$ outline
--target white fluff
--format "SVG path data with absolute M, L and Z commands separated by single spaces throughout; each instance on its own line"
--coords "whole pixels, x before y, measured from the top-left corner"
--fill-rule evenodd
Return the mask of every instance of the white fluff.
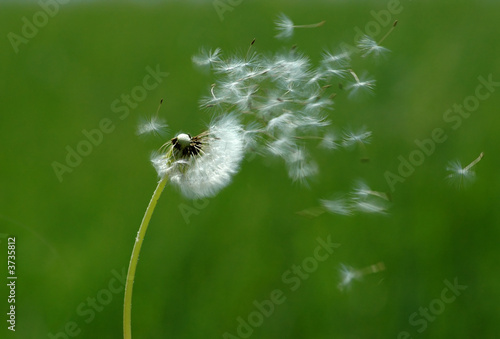
M 180 189 L 181 193 L 188 198 L 195 199 L 215 196 L 219 191 L 230 183 L 233 175 L 237 172 L 244 155 L 244 146 L 243 129 L 235 117 L 226 114 L 211 124 L 207 134 L 203 139 L 203 143 L 202 152 L 198 155 L 174 161 L 166 170 L 172 184 Z

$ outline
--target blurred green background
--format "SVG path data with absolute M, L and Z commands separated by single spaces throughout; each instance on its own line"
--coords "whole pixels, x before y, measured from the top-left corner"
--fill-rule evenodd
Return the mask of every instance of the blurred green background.
M 133 326 L 134 338 L 225 338 L 246 338 L 497 338 L 500 332 L 499 214 L 499 86 L 454 130 L 442 114 L 475 93 L 480 76 L 500 81 L 499 37 L 500 5 L 493 1 L 400 1 L 397 28 L 384 44 L 393 51 L 380 62 L 356 61 L 354 68 L 367 70 L 377 79 L 376 95 L 363 101 L 352 101 L 340 94 L 331 115 L 336 127 L 366 125 L 373 133 L 369 163 L 360 163 L 358 153 L 313 151 L 322 171 L 308 188 L 289 182 L 283 163 L 257 157 L 245 162 L 232 184 L 213 199 L 192 202 L 168 186 L 159 202 L 143 246 L 134 287 Z M 194 68 L 190 58 L 202 47 L 221 47 L 227 54 L 244 51 L 254 37 L 257 51 L 270 52 L 295 44 L 317 64 L 324 48 L 334 48 L 342 42 L 352 44 L 357 30 L 375 22 L 374 14 L 391 7 L 396 1 L 223 1 L 215 2 L 165 1 L 137 3 L 103 2 L 61 4 L 45 24 L 39 13 L 40 28 L 15 51 L 8 37 L 11 32 L 20 36 L 25 22 L 42 10 L 38 3 L 3 2 L 0 12 L 1 41 L 0 60 L 1 87 L 0 218 L 0 338 L 121 338 L 123 289 L 119 279 L 128 264 L 136 232 L 157 180 L 148 156 L 163 140 L 142 140 L 135 135 L 138 118 L 155 113 L 160 98 L 166 99 L 160 112 L 169 122 L 171 136 L 180 130 L 198 134 L 211 118 L 197 107 L 199 98 L 207 93 L 215 78 Z M 383 175 L 387 170 L 397 174 L 399 158 L 417 149 L 414 140 L 428 139 L 435 128 L 442 128 L 448 137 L 404 182 L 395 184 L 389 215 L 359 215 L 348 217 L 326 214 L 310 219 L 295 214 L 338 191 L 347 192 L 355 179 L 363 178 L 374 190 L 391 191 Z M 98 129 L 102 119 L 110 119 L 113 128 L 60 182 L 51 165 L 55 161 L 65 164 L 68 146 L 74 149 L 85 137 L 82 131 Z M 319 238 L 342 244 L 294 290 L 281 276 L 313 255 Z M 483 151 L 486 157 L 477 165 L 477 181 L 466 190 L 459 191 L 445 183 L 447 161 L 457 159 L 467 164 Z M 170 74 L 154 89 L 147 91 L 126 117 L 112 108 L 113 103 L 142 83 L 149 66 Z M 16 237 L 16 333 L 7 330 L 7 235 Z M 340 264 L 361 268 L 383 261 L 387 270 L 354 282 L 348 291 L 338 290 Z M 283 11 L 298 25 L 326 20 L 325 26 L 312 30 L 298 30 L 286 44 L 275 39 L 274 19 Z M 254 301 L 263 302 L 278 288 L 286 298 L 270 315 L 259 318 Z M 451 303 L 439 301 L 446 286 L 445 280 L 467 286 Z M 253 313 L 253 332 L 238 336 L 239 316 L 247 322 Z M 424 308 L 432 309 L 427 317 L 418 313 Z M 219 15 L 214 4 L 226 9 Z

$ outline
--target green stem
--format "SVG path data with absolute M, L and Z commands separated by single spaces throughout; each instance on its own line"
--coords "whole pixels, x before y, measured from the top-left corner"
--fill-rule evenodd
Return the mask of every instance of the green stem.
M 167 181 L 167 176 L 165 175 L 159 182 L 157 187 L 154 192 L 146 211 L 140 226 L 133 249 L 128 271 L 125 288 L 124 301 L 123 321 L 124 339 L 132 339 L 131 328 L 131 320 L 132 298 L 133 284 L 140 251 L 149 223 L 157 202 L 164 188 Z

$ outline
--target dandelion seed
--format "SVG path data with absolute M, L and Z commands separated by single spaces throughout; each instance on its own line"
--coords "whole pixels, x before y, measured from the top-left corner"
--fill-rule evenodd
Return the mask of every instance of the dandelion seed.
M 359 280 L 362 278 L 362 274 L 358 271 L 351 267 L 343 264 L 341 264 L 340 272 L 341 280 L 337 286 L 339 290 L 343 291 L 346 289 L 350 289 L 351 285 L 354 280 Z
M 388 194 L 384 192 L 380 192 L 372 190 L 370 188 L 366 183 L 360 180 L 358 180 L 355 185 L 352 193 L 356 200 L 362 200 L 366 199 L 370 197 L 377 197 L 382 199 L 388 201 L 390 200 Z
M 221 60 L 220 55 L 222 50 L 218 48 L 213 51 L 212 50 L 206 51 L 205 49 L 201 49 L 199 54 L 194 56 L 192 56 L 192 60 L 196 65 L 201 66 L 211 66 L 220 62 Z
M 352 215 L 352 209 L 350 204 L 345 197 L 339 196 L 333 199 L 327 200 L 324 199 L 320 200 L 321 205 L 325 208 L 328 212 L 336 214 L 348 216 L 348 215 Z
M 333 150 L 337 149 L 339 146 L 339 145 L 336 140 L 338 140 L 337 139 L 336 135 L 332 132 L 329 132 L 325 134 L 321 140 L 320 144 L 317 146 L 324 149 Z
M 364 200 L 353 200 L 353 208 L 360 212 L 365 213 L 381 214 L 385 214 L 387 209 L 385 205 L 382 201 L 371 198 L 368 198 Z
M 377 263 L 361 269 L 356 269 L 352 267 L 341 264 L 340 272 L 341 280 L 337 286 L 342 292 L 346 289 L 350 289 L 352 282 L 356 280 L 359 281 L 365 276 L 368 275 L 381 272 L 385 270 L 385 265 L 382 261 Z
M 481 154 L 472 162 L 470 164 L 463 168 L 459 161 L 453 161 L 448 163 L 447 170 L 451 173 L 446 177 L 449 182 L 454 185 L 458 188 L 465 188 L 472 183 L 475 179 L 476 175 L 473 169 L 474 166 L 483 158 L 484 154 L 482 151 Z
M 327 51 L 326 50 L 323 54 L 322 64 L 323 68 L 322 72 L 323 76 L 328 77 L 334 76 L 338 78 L 344 78 L 348 71 L 346 68 L 349 66 L 350 58 L 349 53 L 344 51 L 337 54 L 333 54 Z
M 351 130 L 344 130 L 342 144 L 345 147 L 352 147 L 356 145 L 359 145 L 360 147 L 364 147 L 364 145 L 369 144 L 371 141 L 372 132 L 371 131 L 367 131 L 365 127 L 364 127 L 355 132 Z
M 165 120 L 158 117 L 158 113 L 160 109 L 163 102 L 162 98 L 155 115 L 149 118 L 143 118 L 141 122 L 139 123 L 137 131 L 137 135 L 141 135 L 151 134 L 157 136 L 163 136 L 166 132 L 167 125 Z
M 358 180 L 353 189 L 351 193 L 352 199 L 352 208 L 360 212 L 364 213 L 385 214 L 388 208 L 387 200 L 388 202 L 390 197 L 385 193 L 372 190 L 370 188 L 367 184 L 360 180 Z
M 324 21 L 315 24 L 305 25 L 294 25 L 293 21 L 286 16 L 285 14 L 281 13 L 278 18 L 275 22 L 276 26 L 276 29 L 279 33 L 275 37 L 279 39 L 283 39 L 290 38 L 293 34 L 294 28 L 313 28 L 322 26 L 326 22 Z
M 244 154 L 243 129 L 235 117 L 230 115 L 225 115 L 213 122 L 208 130 L 194 137 L 184 133 L 180 134 L 162 147 L 160 154 L 155 154 L 151 160 L 160 177 L 168 175 L 172 184 L 180 189 L 183 195 L 189 198 L 194 199 L 214 196 L 223 188 L 229 184 L 233 176 L 238 170 Z
M 148 119 L 144 119 L 140 122 L 137 130 L 137 134 L 140 135 L 151 134 L 157 136 L 164 136 L 167 131 L 166 132 L 166 128 L 169 126 L 168 125 L 164 119 L 159 118 L 155 116 L 152 117 Z
M 360 40 L 357 45 L 363 54 L 362 53 L 362 57 L 370 56 L 378 57 L 383 55 L 390 51 L 386 48 L 381 46 L 374 40 L 370 37 L 366 35 L 360 39 Z
M 289 177 L 294 181 L 298 181 L 304 184 L 307 184 L 307 179 L 317 174 L 319 170 L 317 164 L 309 158 L 304 148 L 299 148 L 294 151 L 286 160 L 288 168 Z
M 350 70 L 349 69 L 349 73 L 353 76 L 355 82 L 351 82 L 347 85 L 347 89 L 350 90 L 349 97 L 354 97 L 359 96 L 365 94 L 371 94 L 374 88 L 375 84 L 375 80 L 371 79 L 367 79 L 366 76 L 358 77 L 354 71 Z

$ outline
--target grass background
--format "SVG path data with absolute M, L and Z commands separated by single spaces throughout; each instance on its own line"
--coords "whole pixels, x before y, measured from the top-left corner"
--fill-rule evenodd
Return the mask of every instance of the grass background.
M 393 51 L 378 63 L 356 61 L 355 69 L 367 69 L 377 80 L 376 96 L 359 102 L 339 96 L 331 117 L 337 127 L 366 125 L 374 132 L 369 164 L 361 164 L 356 152 L 314 153 L 321 166 L 321 176 L 307 188 L 291 183 L 282 164 L 259 158 L 246 161 L 233 183 L 215 198 L 200 202 L 187 201 L 168 186 L 158 205 L 143 246 L 134 288 L 133 332 L 137 338 L 222 338 L 226 331 L 236 336 L 237 317 L 247 318 L 256 309 L 252 302 L 269 299 L 272 290 L 281 289 L 287 299 L 253 331 L 251 338 L 396 338 L 404 330 L 413 338 L 495 338 L 499 332 L 499 175 L 499 88 L 455 130 L 443 118 L 444 112 L 474 93 L 480 76 L 500 80 L 498 4 L 491 1 L 401 1 L 398 26 L 385 45 Z M 258 51 L 276 51 L 295 44 L 316 63 L 323 49 L 353 42 L 355 30 L 374 20 L 371 12 L 387 9 L 387 1 L 338 2 L 334 1 L 244 1 L 219 17 L 212 2 L 175 2 L 139 4 L 114 2 L 62 4 L 58 13 L 15 53 L 6 35 L 11 31 L 20 35 L 24 17 L 30 18 L 41 9 L 37 4 L 2 3 L 0 14 L 1 41 L 0 56 L 0 139 L 0 234 L 15 236 L 17 245 L 16 333 L 7 330 L 6 239 L 0 238 L 0 305 L 2 338 L 121 338 L 123 292 L 109 293 L 121 287 L 113 275 L 126 270 L 138 226 L 157 181 L 148 159 L 150 151 L 160 146 L 162 140 L 144 141 L 134 136 L 139 117 L 155 112 L 160 98 L 165 98 L 161 114 L 167 118 L 172 135 L 181 130 L 196 133 L 202 130 L 211 117 L 198 109 L 198 99 L 207 93 L 214 78 L 193 68 L 190 57 L 202 47 L 220 47 L 228 53 L 245 50 L 254 37 Z M 429 138 L 435 128 L 443 128 L 448 138 L 406 181 L 396 184 L 389 216 L 321 216 L 314 219 L 301 218 L 296 212 L 317 204 L 317 200 L 339 191 L 347 192 L 356 178 L 363 178 L 376 190 L 389 191 L 384 172 L 397 173 L 398 156 L 407 157 L 416 147 L 413 140 Z M 110 119 L 115 127 L 60 183 L 51 165 L 55 160 L 64 164 L 67 145 L 74 148 L 84 137 L 82 130 L 96 129 L 103 118 Z M 282 279 L 282 274 L 314 253 L 319 236 L 342 245 L 293 292 Z M 142 83 L 147 68 L 158 66 L 170 75 L 122 120 L 111 108 L 112 102 Z M 456 279 L 468 288 L 432 320 L 421 334 L 409 322 L 410 315 L 439 297 L 446 286 L 443 281 Z M 458 191 L 444 183 L 448 160 L 472 161 L 483 150 L 486 156 L 477 166 L 478 181 L 467 190 Z M 382 261 L 388 269 L 354 284 L 349 292 L 337 290 L 340 263 L 360 268 Z M 300 24 L 327 20 L 323 28 L 296 31 L 293 39 L 285 44 L 274 39 L 274 20 L 281 11 Z M 197 211 L 186 219 L 180 210 L 187 207 Z

